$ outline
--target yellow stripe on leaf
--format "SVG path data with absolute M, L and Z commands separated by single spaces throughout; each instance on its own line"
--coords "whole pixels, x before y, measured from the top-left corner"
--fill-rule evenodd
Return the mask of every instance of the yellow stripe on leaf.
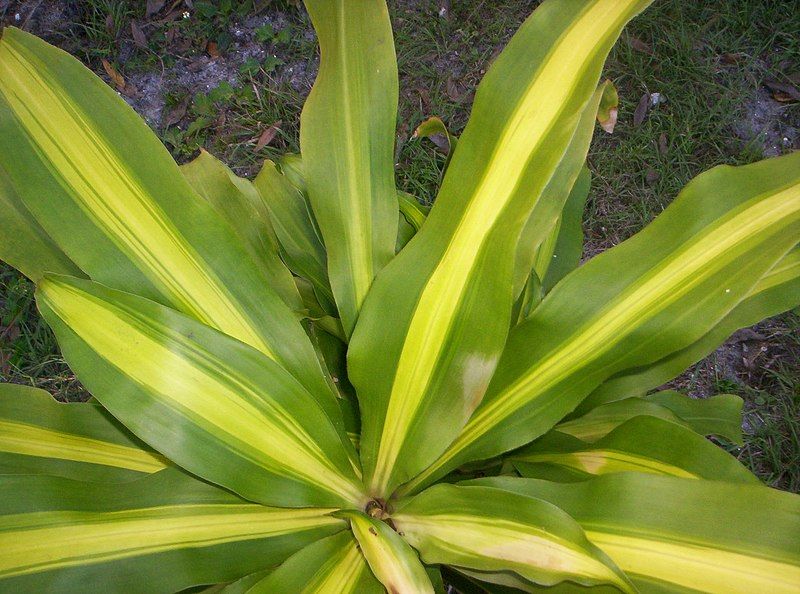
M 732 267 L 752 249 L 765 249 L 765 238 L 788 229 L 800 219 L 800 184 L 795 183 L 752 197 L 724 214 L 674 250 L 670 257 L 660 261 L 609 301 L 600 305 L 590 318 L 575 327 L 574 332 L 562 339 L 547 354 L 514 374 L 514 379 L 489 395 L 445 454 L 413 483 L 420 484 L 511 417 L 524 406 L 605 356 L 613 354 L 616 348 L 635 331 L 687 297 L 696 289 Z M 723 286 L 717 286 L 717 303 L 724 303 L 731 290 Z M 525 327 L 534 328 L 538 320 L 532 319 L 529 323 L 518 327 L 524 333 Z M 475 456 L 486 457 L 499 453 L 486 450 Z
M 596 85 L 604 57 L 624 23 L 648 3 L 644 0 L 596 0 L 586 3 L 545 2 L 510 43 L 478 90 L 473 116 L 458 145 L 439 194 L 422 230 L 376 280 L 365 302 L 347 358 L 364 413 L 362 456 L 372 495 L 388 496 L 396 485 L 423 469 L 451 440 L 481 400 L 499 358 L 509 325 L 512 303 L 513 262 L 520 233 L 528 217 L 554 219 L 561 207 L 556 196 L 542 200 L 542 192 L 559 164 Z M 444 431 L 437 419 L 444 413 L 451 419 Z M 424 450 L 414 447 L 418 441 L 427 443 Z M 536 36 L 540 47 L 529 47 Z M 533 242 L 541 239 L 533 229 Z M 387 308 L 394 313 L 387 320 Z
M 186 241 L 119 156 L 117 148 L 109 145 L 107 139 L 95 133 L 92 125 L 70 98 L 58 93 L 56 86 L 26 53 L 9 43 L 2 43 L 3 53 L 0 60 L 0 92 L 14 111 L 21 115 L 19 120 L 38 149 L 57 171 L 73 198 L 90 218 L 132 259 L 155 286 L 160 287 L 168 299 L 190 315 L 270 354 L 271 350 L 253 328 L 215 274 Z M 52 130 L 60 131 L 56 137 Z
M 628 453 L 608 450 L 591 450 L 591 451 L 568 453 L 570 454 L 545 453 L 525 456 L 524 461 L 532 463 L 551 463 L 587 472 L 591 474 L 603 474 L 615 472 L 648 472 L 656 474 L 663 474 L 687 478 L 697 478 L 695 475 L 678 467 L 657 460 Z
M 262 356 L 232 340 L 224 355 L 209 349 L 215 339 L 226 345 L 229 340 L 185 318 L 170 319 L 170 310 L 125 294 L 104 290 L 91 283 L 78 283 L 62 277 L 41 282 L 38 294 L 45 316 L 61 337 L 60 323 L 67 326 L 81 341 L 82 348 L 112 367 L 126 384 L 109 386 L 101 382 L 93 391 L 98 399 L 142 438 L 145 432 L 159 449 L 183 466 L 201 475 L 228 476 L 239 460 L 278 477 L 285 477 L 350 502 L 359 502 L 362 496 L 343 446 L 345 437 L 336 432 L 328 416 L 311 401 L 309 394 L 287 374 Z M 198 429 L 204 435 L 191 438 L 204 440 L 189 448 L 174 440 L 177 427 L 167 430 L 163 420 L 151 428 L 138 412 L 137 407 L 160 406 L 193 436 Z M 95 363 L 90 364 L 95 377 L 84 376 L 72 355 L 72 348 L 62 340 L 66 358 L 90 387 L 107 374 Z M 270 489 L 265 483 L 257 493 L 242 493 L 267 503 L 282 495 L 277 487 Z M 212 461 L 223 452 L 232 457 L 230 469 Z M 286 408 L 302 406 L 306 417 L 299 419 L 299 411 Z M 256 372 L 268 374 L 269 379 L 253 377 Z M 119 391 L 127 392 L 124 400 L 117 397 Z M 253 481 L 252 477 L 243 476 L 240 481 Z M 235 474 L 230 478 L 240 484 Z
M 484 572 L 502 572 L 542 585 L 553 585 L 568 579 L 584 585 L 613 584 L 625 593 L 633 591 L 625 577 L 603 553 L 589 542 L 578 524 L 561 510 L 549 503 L 515 493 L 483 487 L 446 485 L 442 484 L 428 489 L 410 500 L 397 502 L 398 510 L 392 514 L 392 521 L 408 542 L 418 550 L 425 563 L 442 563 L 462 568 Z
M 756 592 L 769 592 L 773 594 L 795 594 L 800 588 L 800 566 L 685 542 L 658 541 L 635 535 L 612 534 L 590 529 L 587 534 L 590 540 L 602 549 L 626 572 L 633 576 L 640 575 L 664 581 L 694 591 L 718 594 L 752 594 Z
M 178 548 L 211 546 L 225 543 L 283 535 L 314 528 L 335 525 L 341 521 L 323 514 L 330 511 L 321 509 L 291 510 L 268 508 L 252 504 L 232 505 L 203 505 L 195 504 L 157 507 L 110 512 L 54 511 L 0 516 L 0 578 L 153 554 Z
M 44 428 L 24 423 L 0 420 L 0 452 L 50 458 L 110 466 L 148 473 L 156 472 L 165 468 L 170 463 L 160 455 L 140 449 Z

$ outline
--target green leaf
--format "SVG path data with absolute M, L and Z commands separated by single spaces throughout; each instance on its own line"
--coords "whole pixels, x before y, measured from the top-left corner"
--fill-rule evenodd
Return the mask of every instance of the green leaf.
M 39 224 L 65 254 L 93 280 L 165 304 L 254 347 L 287 368 L 312 393 L 323 394 L 329 390 L 312 347 L 294 313 L 269 286 L 269 280 L 230 227 L 207 202 L 195 193 L 155 134 L 112 89 L 71 56 L 33 36 L 13 28 L 5 28 L 0 43 L 0 107 L 0 164 L 6 171 L 15 192 Z
M 584 165 L 595 126 L 595 118 L 600 100 L 603 95 L 604 89 L 609 83 L 605 83 L 596 90 L 584 108 L 562 157 L 544 188 L 540 199 L 545 204 L 553 204 L 552 208 L 543 212 L 534 211 L 524 226 L 518 243 L 514 274 L 514 296 L 519 295 L 529 275 L 534 271 L 539 279 L 544 279 L 551 265 L 557 240 L 562 218 L 566 215 L 570 217 L 571 224 L 581 225 L 583 207 L 591 180 Z M 569 213 L 564 212 L 572 196 Z M 581 211 L 576 216 L 575 209 Z
M 443 573 L 448 582 L 457 589 L 460 594 L 518 594 L 521 588 L 512 588 L 482 581 L 478 572 L 464 571 L 466 570 L 455 571 L 449 568 L 444 568 Z M 544 591 L 550 591 L 557 592 L 560 586 L 542 586 L 538 588 Z M 608 590 L 616 594 L 620 593 L 617 588 L 609 586 Z M 582 591 L 588 591 L 588 589 L 582 586 L 574 586 Z M 527 588 L 537 588 L 537 586 L 525 584 Z
M 434 588 L 417 554 L 404 539 L 384 522 L 373 518 L 359 512 L 345 512 L 340 515 L 349 519 L 351 528 L 362 552 L 373 573 L 389 593 L 434 594 Z
M 555 505 L 541 500 L 491 488 L 435 485 L 407 502 L 399 502 L 391 520 L 405 539 L 418 550 L 425 563 L 440 563 L 483 572 L 485 581 L 496 581 L 491 575 L 512 572 L 524 583 L 528 581 L 545 585 L 552 585 L 568 579 L 587 585 L 605 583 L 617 585 L 623 592 L 633 592 L 625 577 L 601 551 L 589 543 L 579 525 Z
M 547 237 L 530 254 L 528 249 L 524 249 L 521 241 L 517 264 L 519 271 L 528 270 L 529 276 L 515 307 L 520 310 L 513 318 L 520 321 L 528 318 L 546 293 L 567 274 L 576 268 L 581 258 L 583 245 L 582 217 L 591 182 L 591 175 L 588 169 L 584 166 L 573 183 L 569 180 L 570 191 L 561 214 L 554 223 Z M 532 270 L 524 267 L 531 261 Z M 560 167 L 567 168 L 567 162 Z
M 538 480 L 501 477 L 471 481 L 475 485 L 489 486 L 547 500 L 562 508 L 580 523 L 590 541 L 606 552 L 643 592 L 751 594 L 755 592 L 794 594 L 800 585 L 800 496 L 759 486 L 677 478 L 641 473 L 621 473 L 597 477 L 581 483 L 561 484 Z
M 394 178 L 394 146 L 398 92 L 397 66 L 388 11 L 384 3 L 361 0 L 356 4 L 342 0 L 304 0 L 319 40 L 321 57 L 319 73 L 301 114 L 300 143 L 309 198 L 328 252 L 328 271 L 345 332 L 350 337 L 360 309 L 374 277 L 393 257 L 397 232 L 397 202 Z
M 95 398 L 136 435 L 181 466 L 203 478 L 222 485 L 251 500 L 270 505 L 360 507 L 365 503 L 351 456 L 351 444 L 316 401 L 288 372 L 253 348 L 156 303 L 93 283 L 62 277 L 47 277 L 36 292 L 39 309 L 57 336 L 66 360 Z
M 291 273 L 280 257 L 277 237 L 270 221 L 270 215 L 253 184 L 247 179 L 236 176 L 226 165 L 209 153 L 201 149 L 199 156 L 190 162 L 181 166 L 181 171 L 194 190 L 215 208 L 218 215 L 228 222 L 248 249 L 254 260 L 261 265 L 270 285 L 293 311 L 300 311 L 303 306 Z
M 345 523 L 329 515 L 330 509 L 278 509 L 254 504 L 177 471 L 165 471 L 121 486 L 85 483 L 58 477 L 0 476 L 0 589 L 5 592 L 38 592 L 123 594 L 170 593 L 191 586 L 232 580 L 283 560 L 296 550 L 346 527 Z
M 422 227 L 430 210 L 430 207 L 423 206 L 414 196 L 405 192 L 398 191 L 399 209 L 401 214 L 405 219 L 413 228 L 417 233 Z
M 0 474 L 45 474 L 85 480 L 112 481 L 132 480 L 162 470 L 170 465 L 169 461 L 142 443 L 98 405 L 89 403 L 58 403 L 44 390 L 12 384 L 0 384 Z
M 416 234 L 423 225 L 429 211 L 430 207 L 423 206 L 414 196 L 405 192 L 398 191 L 398 198 L 400 214 L 398 220 L 398 235 L 396 245 L 396 251 L 399 252 Z
M 693 430 L 700 435 L 713 435 L 739 445 L 743 445 L 742 426 L 742 416 L 743 400 L 738 396 L 731 394 L 722 394 L 702 399 L 694 399 L 672 390 L 666 390 L 643 396 L 644 400 L 660 405 L 672 411 Z
M 281 156 L 278 161 L 278 166 L 281 172 L 290 182 L 294 187 L 305 195 L 307 192 L 307 188 L 305 180 L 305 172 L 300 154 L 288 153 Z
M 638 395 L 663 384 L 712 352 L 738 329 L 750 326 L 764 319 L 789 310 L 800 304 L 800 245 L 787 254 L 759 280 L 744 300 L 707 333 L 694 343 L 646 366 L 630 369 L 616 375 L 597 388 L 578 408 L 586 410 L 602 402 Z
M 800 152 L 741 167 L 720 166 L 695 178 L 653 223 L 634 237 L 584 264 L 556 286 L 529 318 L 511 332 L 501 362 L 480 407 L 446 453 L 402 491 L 409 492 L 469 460 L 488 458 L 522 445 L 544 433 L 579 404 L 597 386 L 618 371 L 646 365 L 694 343 L 716 325 L 749 294 L 758 281 L 796 244 L 800 226 Z
M 58 247 L 36 221 L 19 198 L 1 162 L 0 165 L 0 259 L 21 271 L 26 277 L 37 282 L 45 272 L 50 272 L 82 276 L 82 272 Z M 7 118 L 4 106 L 0 102 L 0 135 L 11 133 L 3 123 Z
M 647 4 L 646 0 L 599 0 L 571 3 L 546 0 L 524 24 L 492 66 L 477 91 L 473 113 L 455 151 L 437 199 L 421 231 L 376 279 L 363 307 L 347 358 L 352 381 L 358 392 L 363 416 L 362 461 L 372 494 L 382 497 L 426 467 L 453 439 L 482 398 L 506 340 L 514 298 L 511 287 L 518 238 L 526 219 L 541 220 L 543 235 L 563 205 L 552 199 L 540 200 L 546 184 L 561 161 L 586 106 L 595 91 L 604 59 L 623 25 Z
M 443 139 L 447 144 L 445 161 L 442 167 L 441 175 L 444 176 L 457 145 L 458 139 L 455 135 L 451 134 L 441 118 L 434 116 L 423 121 L 415 130 L 412 135 L 412 139 L 419 138 L 431 138 L 438 137 Z M 433 140 L 439 149 L 444 150 L 439 141 Z
M 561 279 L 578 266 L 581 258 L 583 247 L 583 241 L 582 218 L 591 183 L 591 172 L 584 166 L 581 170 L 575 182 L 565 203 L 564 209 L 554 230 L 555 239 L 552 251 L 548 250 L 549 256 L 546 266 L 543 260 L 544 252 L 537 253 L 537 263 L 541 261 L 541 265 L 534 267 L 543 279 L 543 290 L 548 293 Z
M 297 275 L 311 282 L 317 296 L 331 314 L 336 312 L 328 278 L 326 250 L 316 231 L 313 218 L 302 192 L 290 183 L 290 178 L 280 173 L 272 161 L 266 160 L 254 183 L 263 204 L 267 209 L 281 248 L 282 255 L 288 267 Z
M 597 407 L 580 417 L 568 420 L 556 425 L 555 430 L 575 437 L 585 441 L 596 441 L 629 419 L 642 415 L 651 416 L 682 424 L 701 435 L 715 435 L 737 444 L 743 444 L 741 425 L 743 401 L 740 397 L 728 394 L 719 395 L 703 399 L 693 399 L 673 391 L 664 391 L 641 398 L 629 398 L 611 402 Z
M 608 133 L 613 133 L 617 121 L 619 98 L 616 87 L 609 81 L 605 81 L 608 83 L 605 88 L 597 114 L 597 120 L 601 127 Z
M 535 478 L 549 478 L 538 471 L 547 471 L 553 466 L 579 473 L 584 477 L 621 472 L 644 472 L 682 477 L 758 484 L 758 479 L 732 456 L 703 437 L 678 424 L 650 416 L 637 416 L 623 423 L 601 439 L 591 444 L 575 439 L 565 441 L 557 431 L 547 435 L 509 457 L 523 476 Z
M 411 223 L 409 223 L 405 216 L 401 212 L 398 217 L 398 233 L 395 247 L 395 251 L 399 253 L 415 235 L 416 231 Z
M 357 542 L 350 531 L 344 531 L 311 544 L 288 559 L 276 570 L 265 575 L 248 576 L 224 589 L 221 594 L 264 594 L 287 593 L 342 594 L 383 594 L 385 590 L 372 574 L 358 547 Z

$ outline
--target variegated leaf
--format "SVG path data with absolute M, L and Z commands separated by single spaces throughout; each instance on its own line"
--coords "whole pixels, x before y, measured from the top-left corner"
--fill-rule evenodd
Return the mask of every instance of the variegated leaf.
M 440 191 L 423 228 L 377 278 L 364 304 L 350 346 L 347 363 L 360 400 L 363 417 L 362 461 L 373 496 L 388 496 L 396 485 L 414 476 L 448 446 L 482 398 L 506 341 L 514 299 L 512 284 L 518 240 L 526 219 L 540 222 L 527 236 L 534 245 L 546 235 L 562 207 L 566 195 L 543 197 L 545 186 L 560 163 L 597 84 L 604 59 L 624 24 L 648 4 L 647 0 L 614 0 L 568 1 L 552 0 L 544 2 L 518 31 L 502 54 L 497 58 L 478 89 L 471 119 L 458 143 Z
M 140 438 L 184 468 L 204 478 L 223 485 L 249 499 L 270 505 L 362 507 L 365 501 L 349 441 L 307 391 L 288 372 L 255 349 L 179 313 L 142 298 L 67 277 L 48 277 L 39 285 L 37 300 L 40 310 L 56 334 L 65 357 L 76 374 L 102 404 Z
M 523 445 L 544 433 L 579 404 L 595 388 L 618 371 L 648 365 L 701 339 L 744 300 L 761 278 L 794 247 L 800 234 L 800 152 L 740 167 L 718 167 L 697 177 L 653 223 L 629 240 L 590 260 L 559 283 L 526 322 L 514 328 L 485 398 L 460 435 L 433 465 L 402 490 L 409 493 L 468 460 L 488 458 Z
M 299 549 L 323 537 L 345 529 L 346 523 L 329 515 L 330 509 L 285 509 L 264 507 L 241 499 L 225 491 L 171 469 L 121 486 L 84 483 L 57 477 L 0 476 L 0 591 L 31 594 L 40 592 L 118 594 L 168 594 L 192 586 L 233 580 L 243 575 L 280 562 Z
M 161 470 L 171 465 L 169 461 L 142 443 L 98 405 L 91 403 L 59 403 L 43 390 L 12 384 L 0 384 L 0 474 L 46 474 L 84 480 L 113 481 L 132 480 Z

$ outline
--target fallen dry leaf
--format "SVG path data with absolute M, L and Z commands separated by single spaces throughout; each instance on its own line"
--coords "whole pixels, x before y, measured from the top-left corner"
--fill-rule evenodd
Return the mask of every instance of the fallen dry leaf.
M 148 45 L 146 36 L 138 25 L 135 21 L 131 21 L 131 31 L 133 40 L 136 45 L 141 48 L 147 49 Z
M 634 112 L 633 123 L 635 127 L 640 126 L 643 122 L 647 113 L 650 101 L 650 94 L 645 93 L 641 98 Z
M 149 17 L 158 12 L 163 8 L 166 2 L 165 0 L 147 0 L 146 5 L 146 16 Z
M 602 121 L 598 121 L 601 127 L 606 133 L 612 134 L 615 128 L 618 118 L 618 108 L 614 107 L 615 108 L 609 108 L 608 113 L 608 117 Z
M 736 331 L 726 342 L 731 343 L 736 343 L 748 341 L 765 341 L 767 337 L 749 328 L 745 328 Z
M 126 87 L 125 79 L 106 59 L 102 59 L 102 64 L 106 72 L 111 79 L 114 84 L 119 91 L 124 91 Z
M 755 369 L 757 360 L 768 352 L 768 347 L 766 343 L 756 343 L 752 345 L 744 344 L 742 346 L 743 355 L 742 360 L 745 367 L 749 370 Z
M 446 82 L 446 94 L 451 100 L 456 102 L 460 101 L 461 97 L 461 93 L 456 82 L 453 78 L 448 78 Z
M 281 121 L 279 120 L 264 130 L 259 137 L 254 148 L 254 152 L 257 152 L 272 142 L 280 129 Z
M 427 89 L 421 88 L 416 88 L 417 92 L 418 92 L 423 112 L 430 112 L 432 108 L 431 100 L 430 95 Z
M 19 337 L 21 333 L 20 329 L 18 325 L 14 323 L 8 326 L 0 326 L 0 337 L 7 342 L 10 343 L 14 341 Z
M 720 57 L 720 59 L 723 64 L 732 65 L 737 64 L 747 57 L 747 55 L 743 53 L 723 53 Z
M 764 84 L 771 90 L 774 99 L 780 102 L 784 102 L 800 101 L 800 90 L 793 85 L 772 80 L 767 80 Z
M 659 136 L 658 143 L 658 150 L 661 155 L 666 155 L 668 151 L 668 143 L 667 138 L 665 133 L 663 133 Z
M 185 115 L 187 111 L 189 100 L 188 96 L 181 101 L 169 109 L 164 118 L 163 127 L 167 128 L 178 123 Z
M 652 55 L 653 51 L 650 45 L 638 38 L 633 36 L 628 36 L 627 40 L 630 47 L 636 51 L 650 55 Z
M 206 48 L 207 52 L 212 59 L 216 59 L 220 57 L 220 52 L 217 43 L 213 41 L 209 41 Z

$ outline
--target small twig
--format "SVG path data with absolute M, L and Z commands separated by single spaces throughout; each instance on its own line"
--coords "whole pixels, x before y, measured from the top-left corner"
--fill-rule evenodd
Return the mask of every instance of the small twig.
M 33 6 L 33 7 L 28 14 L 24 22 L 21 26 L 20 28 L 24 30 L 26 30 L 28 23 L 32 17 L 35 12 L 39 7 L 42 4 L 43 0 L 39 0 L 36 5 Z

